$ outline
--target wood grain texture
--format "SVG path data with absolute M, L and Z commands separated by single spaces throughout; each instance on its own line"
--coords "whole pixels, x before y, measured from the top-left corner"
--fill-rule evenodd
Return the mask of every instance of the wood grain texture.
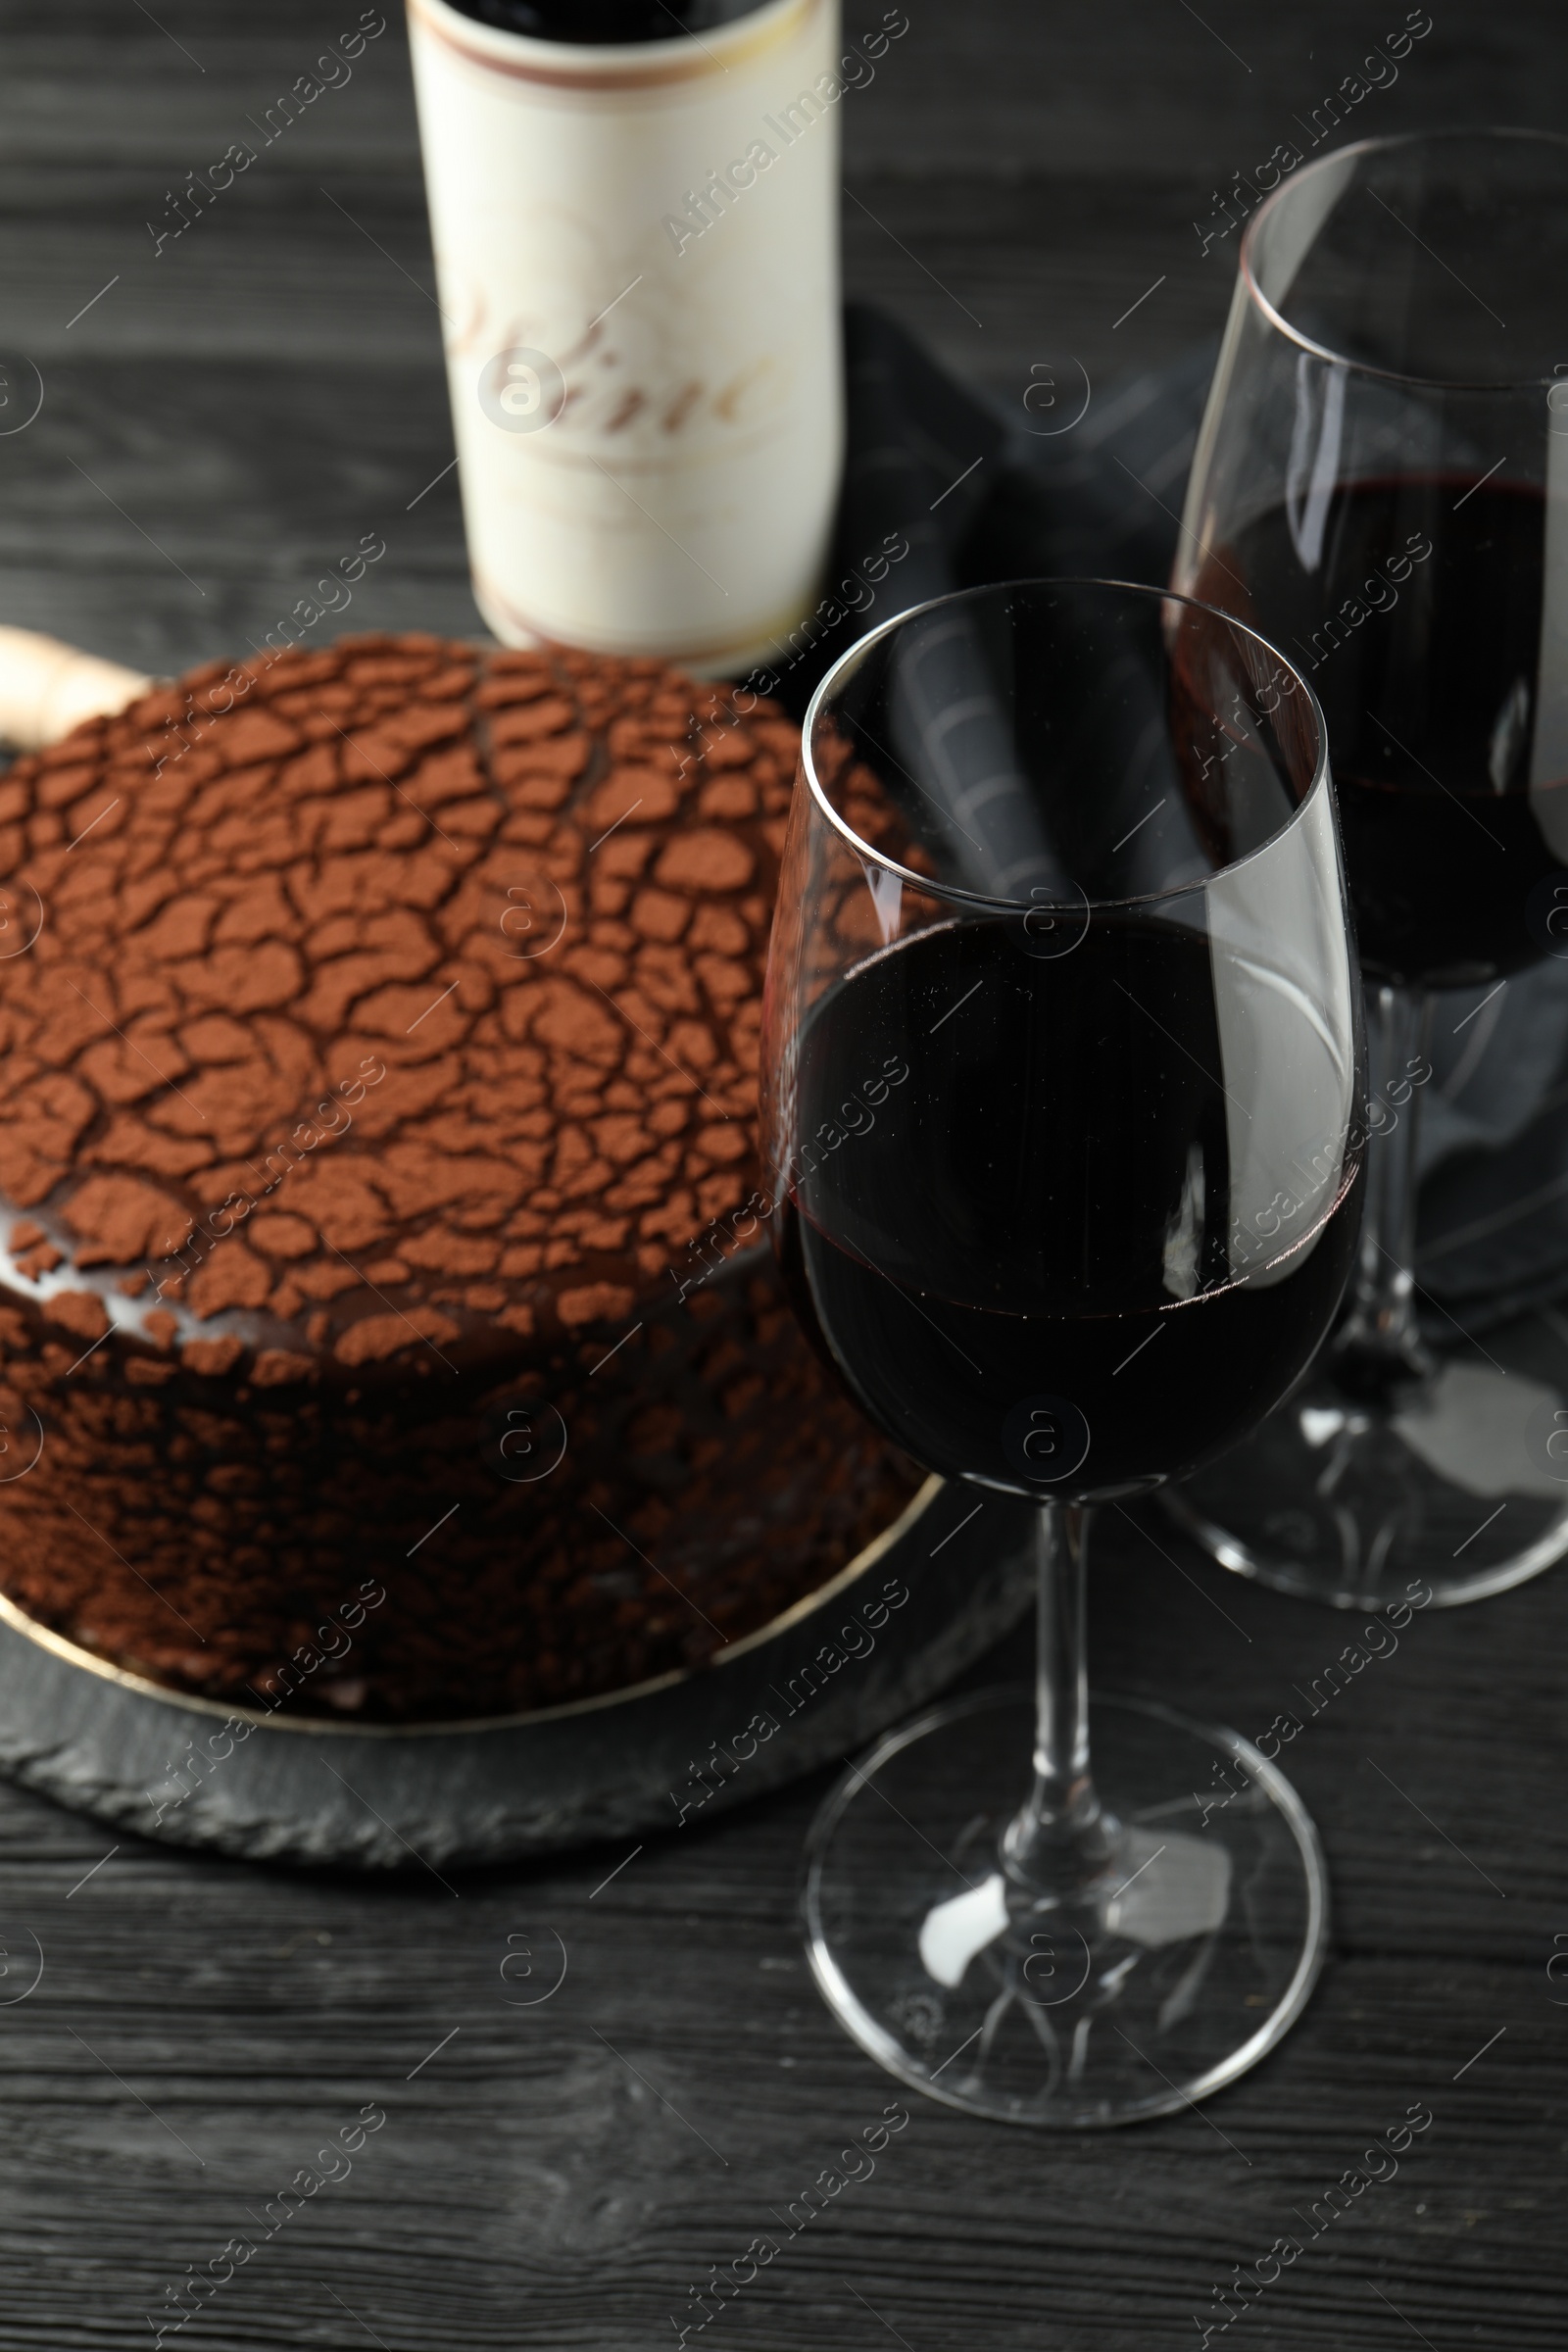
M 801 1842 L 821 1780 L 704 1828 L 620 1850 L 456 1882 L 365 1885 L 172 1854 L 111 1835 L 0 1786 L 0 2352 L 112 2352 L 146 2343 L 169 2285 L 220 2249 L 367 2101 L 388 2122 L 176 2340 L 193 2352 L 377 2344 L 396 2352 L 634 2352 L 674 2341 L 691 2286 L 743 2250 L 895 2093 L 820 2008 L 801 1957 L 794 1910 Z M 1270 2061 L 1201 2113 L 1064 2146 L 920 2105 L 865 2181 L 795 2238 L 705 2341 L 765 2351 L 1151 2352 L 1198 2340 L 1193 2316 L 1414 2100 L 1437 2118 L 1389 2180 L 1324 2231 L 1245 2322 L 1253 2352 L 1561 2351 L 1568 2015 L 1544 1970 L 1568 1917 L 1568 1574 L 1475 1607 L 1421 1619 L 1287 1750 L 1290 1770 L 1324 1833 L 1336 1890 L 1335 1955 L 1308 2015 Z M 0 619 L 50 628 L 122 660 L 168 670 L 259 637 L 364 529 L 389 542 L 351 622 L 475 631 L 452 479 L 416 498 L 452 457 L 401 25 L 180 244 L 152 261 L 144 220 L 359 12 L 298 0 L 239 12 L 213 0 L 76 0 L 71 9 L 0 5 L 0 279 L 6 339 L 45 370 L 39 422 L 0 445 Z M 1254 165 L 1405 10 L 1319 0 L 1294 10 L 1146 0 L 1068 12 L 1008 0 L 909 4 L 910 30 L 846 109 L 848 276 L 1004 400 L 1018 397 L 1033 360 L 1077 353 L 1098 385 L 1183 349 L 1222 320 L 1234 253 L 1194 235 L 1219 175 Z M 1095 1576 L 1095 1673 L 1259 1734 L 1343 1646 L 1354 1622 L 1247 1587 L 1199 1561 L 1160 1524 L 1110 1519 Z M 1560 124 L 1568 74 L 1559 0 L 1433 0 L 1435 27 L 1356 128 L 1495 119 Z M 512 2006 L 508 1936 L 548 1954 L 564 1943 L 566 1980 L 539 2006 Z
M 621 1851 L 461 1881 L 454 1896 L 427 1880 L 375 1887 L 182 1858 L 128 1841 L 81 1886 L 112 1840 L 13 1791 L 0 1798 L 4 1940 L 18 1984 L 31 1976 L 29 1930 L 46 1956 L 37 1991 L 3 2011 L 5 2346 L 131 2344 L 182 2267 L 218 2251 L 367 2100 L 389 2116 L 343 2180 L 283 2227 L 184 2339 L 199 2346 L 612 2347 L 658 2343 L 709 2264 L 738 2255 L 895 2090 L 840 2037 L 808 1984 L 794 1925 L 800 1846 L 815 1785 L 753 1808 L 728 1826 L 651 1841 L 606 1886 Z M 1263 2250 L 1415 2100 L 1437 2117 L 1392 2180 L 1321 2234 L 1250 2323 L 1271 2347 L 1393 2347 L 1402 2333 L 1376 2287 L 1435 2344 L 1560 2345 L 1563 2017 L 1544 1968 L 1564 1922 L 1560 1647 L 1568 1634 L 1568 1580 L 1549 1578 L 1478 1609 L 1422 1619 L 1290 1748 L 1291 1770 L 1325 1833 L 1337 1895 L 1336 1958 L 1306 2018 L 1273 2059 L 1202 2114 L 1064 2146 L 920 2106 L 871 2178 L 792 2241 L 712 2337 L 783 2351 L 879 2341 L 878 2314 L 918 2352 L 973 2343 L 1064 2352 L 1180 2342 L 1231 2264 Z M 1177 1551 L 1162 1526 L 1111 1521 L 1098 1565 L 1094 1634 L 1101 1680 L 1160 1690 L 1256 1733 L 1344 1643 L 1350 1622 L 1246 1587 Z M 514 1936 L 564 1983 L 531 2009 L 499 1972 Z

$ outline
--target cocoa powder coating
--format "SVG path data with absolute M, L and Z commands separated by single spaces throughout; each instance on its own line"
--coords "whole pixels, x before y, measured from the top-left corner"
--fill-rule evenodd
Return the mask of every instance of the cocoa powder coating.
M 789 1318 L 766 1250 L 755 1122 L 760 983 L 798 737 L 766 705 L 750 714 L 659 663 L 487 651 L 408 635 L 202 671 L 14 766 L 0 781 L 0 1230 L 1 1588 L 33 1616 L 119 1663 L 211 1696 L 410 1720 L 503 1712 L 594 1693 L 705 1658 L 821 1583 L 904 1504 L 913 1476 L 830 1389 Z M 350 1635 L 323 1625 L 368 1591 L 382 1592 Z

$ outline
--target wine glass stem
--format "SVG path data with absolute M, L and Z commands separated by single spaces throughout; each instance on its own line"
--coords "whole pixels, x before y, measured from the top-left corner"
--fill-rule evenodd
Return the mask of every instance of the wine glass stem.
M 1369 1141 L 1366 1196 L 1352 1304 L 1336 1348 L 1341 1368 L 1373 1376 L 1396 1377 L 1428 1374 L 1432 1362 L 1419 1335 L 1414 1293 L 1418 1121 L 1433 1002 L 1430 990 L 1384 983 L 1369 989 Z
M 1068 1900 L 1102 1867 L 1110 1847 L 1091 1775 L 1085 1625 L 1087 1542 L 1091 1512 L 1087 1505 L 1052 1503 L 1041 1505 L 1036 1517 L 1037 1599 L 1036 1735 L 1031 1794 L 1003 1837 L 1003 1860 L 1008 1880 L 1031 1895 L 1051 1901 Z

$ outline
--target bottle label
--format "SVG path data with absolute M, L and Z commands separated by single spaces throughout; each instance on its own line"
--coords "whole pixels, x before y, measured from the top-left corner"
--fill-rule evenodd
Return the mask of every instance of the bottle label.
M 492 30 L 436 0 L 411 0 L 412 50 L 466 529 L 477 601 L 497 635 L 513 645 L 553 638 L 611 653 L 668 657 L 715 674 L 743 672 L 813 604 L 829 552 L 843 446 L 838 270 L 839 105 L 854 80 L 839 73 L 838 0 L 780 0 L 709 34 L 633 48 L 569 47 Z

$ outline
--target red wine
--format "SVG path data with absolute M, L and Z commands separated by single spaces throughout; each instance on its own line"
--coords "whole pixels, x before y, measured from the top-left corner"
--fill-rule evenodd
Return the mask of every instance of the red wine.
M 868 1415 L 927 1467 L 1024 1492 L 1099 1494 L 1180 1475 L 1244 1436 L 1287 1393 L 1328 1332 L 1351 1265 L 1358 1218 L 1359 1155 L 1342 1152 L 1351 1092 L 1348 1073 L 1332 1092 L 1341 1109 L 1313 1134 L 1311 1109 L 1265 1186 L 1248 1166 L 1254 1120 L 1279 1122 L 1224 1049 L 1219 989 L 1266 994 L 1265 1033 L 1283 1064 L 1324 1074 L 1322 1039 L 1295 999 L 1183 928 L 1097 917 L 1071 955 L 1038 961 L 1003 921 L 957 922 L 912 936 L 858 968 L 815 1006 L 798 1038 L 795 1133 L 814 1139 L 795 1153 L 777 1236 L 780 1259 L 805 1327 Z M 1328 1096 L 1319 1084 L 1301 1090 L 1320 1112 Z
M 1451 986 L 1506 974 L 1536 960 L 1547 946 L 1531 895 L 1568 864 L 1568 789 L 1560 775 L 1531 786 L 1546 511 L 1539 490 L 1458 475 L 1408 476 L 1337 486 L 1317 517 L 1309 494 L 1300 509 L 1273 509 L 1206 560 L 1194 591 L 1237 612 L 1299 663 L 1323 703 L 1362 965 L 1380 977 Z

